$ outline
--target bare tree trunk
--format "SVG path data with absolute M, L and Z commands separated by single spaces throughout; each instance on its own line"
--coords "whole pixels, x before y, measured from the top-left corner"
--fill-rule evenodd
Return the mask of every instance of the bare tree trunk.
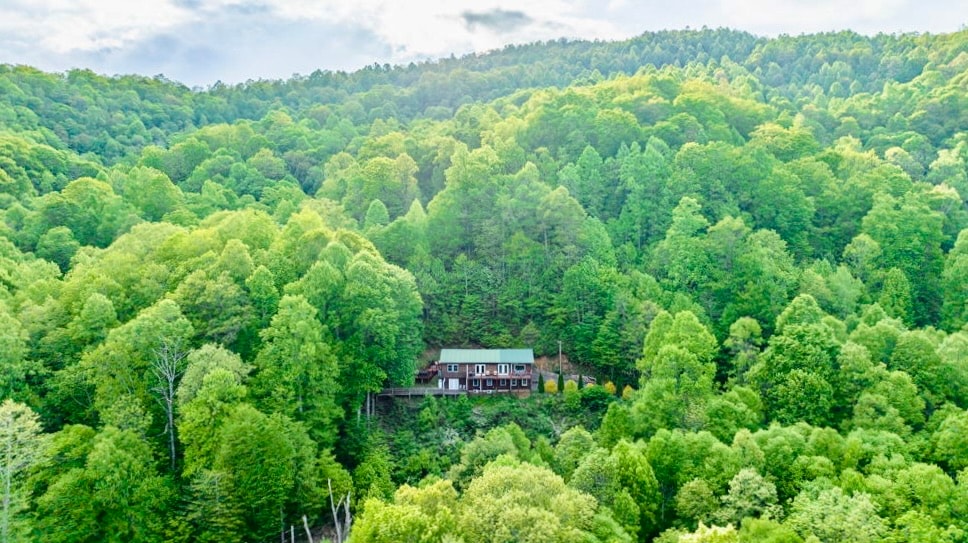
M 350 508 L 351 496 L 351 492 L 347 492 L 346 498 L 346 502 L 344 506 L 344 520 L 343 533 L 345 538 L 348 539 L 350 534 L 351 526 L 351 521 L 352 523 Z
M 331 482 L 331 479 L 327 479 L 327 483 L 329 492 L 330 503 L 336 531 L 336 543 L 343 543 L 342 533 L 339 521 L 338 512 L 338 506 L 333 500 L 333 494 Z M 340 504 L 342 501 L 340 499 Z
M 166 412 L 166 432 L 169 436 L 170 466 L 173 473 L 176 468 L 176 441 L 174 419 L 174 404 L 177 382 L 184 370 L 182 362 L 187 354 L 182 347 L 181 341 L 162 338 L 160 346 L 156 351 L 152 367 L 152 371 L 157 381 L 153 390 L 159 395 L 159 401 Z
M 304 528 L 306 532 L 307 538 L 308 543 L 314 543 L 311 532 L 306 515 L 303 515 L 302 519 L 303 521 Z
M 334 502 L 331 480 L 327 480 L 332 515 L 336 532 L 336 538 L 335 543 L 343 543 L 348 540 L 352 521 L 350 509 L 351 499 L 351 493 L 347 492 L 346 496 Z M 341 507 L 343 510 L 344 515 L 343 523 L 340 522 L 339 513 Z

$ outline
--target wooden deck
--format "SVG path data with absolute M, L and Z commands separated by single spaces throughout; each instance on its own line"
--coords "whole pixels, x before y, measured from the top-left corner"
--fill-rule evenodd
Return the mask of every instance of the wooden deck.
M 391 388 L 385 389 L 378 394 L 378 397 L 412 397 L 435 396 L 454 396 L 466 394 L 466 390 L 451 390 L 432 387 L 412 387 L 408 388 Z
M 415 387 L 411 388 L 390 388 L 382 390 L 376 397 L 404 397 L 411 398 L 415 397 L 434 396 L 487 395 L 512 395 L 520 397 L 528 397 L 533 391 L 533 389 L 473 389 L 469 390 L 465 389 L 453 390 L 443 389 L 431 387 Z

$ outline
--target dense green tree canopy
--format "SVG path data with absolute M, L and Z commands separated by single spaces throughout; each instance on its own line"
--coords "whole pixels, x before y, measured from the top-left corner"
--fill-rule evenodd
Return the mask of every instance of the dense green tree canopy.
M 860 36 L 851 32 L 760 38 L 742 32 L 705 29 L 648 33 L 620 42 L 555 41 L 436 61 L 190 89 L 162 77 L 102 76 L 81 69 L 52 75 L 24 66 L 0 65 L 0 425 L 4 442 L 2 541 L 265 541 L 305 521 L 317 536 L 351 513 L 353 541 L 964 541 L 968 530 L 968 162 L 967 33 Z M 413 385 L 416 367 L 449 346 L 531 347 L 546 371 L 562 356 L 562 370 L 531 381 L 559 385 L 530 398 L 470 397 L 397 401 L 376 397 L 384 387 Z

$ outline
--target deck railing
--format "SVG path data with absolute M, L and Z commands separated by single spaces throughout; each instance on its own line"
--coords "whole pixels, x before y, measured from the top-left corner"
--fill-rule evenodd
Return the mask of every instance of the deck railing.
M 531 379 L 531 372 L 525 372 L 499 373 L 496 371 L 487 371 L 480 373 L 470 372 L 466 374 L 467 377 L 474 378 L 489 378 L 512 379 Z
M 414 387 L 410 388 L 390 388 L 382 390 L 378 396 L 405 396 L 409 397 L 416 396 L 436 396 L 459 395 L 464 394 L 466 390 L 452 390 L 433 387 Z

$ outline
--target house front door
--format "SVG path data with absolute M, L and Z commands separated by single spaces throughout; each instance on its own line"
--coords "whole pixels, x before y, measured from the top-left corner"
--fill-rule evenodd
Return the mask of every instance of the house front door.
M 448 387 L 446 387 L 450 390 L 458 390 L 459 388 L 459 379 L 457 378 L 451 378 L 449 379 L 448 380 Z

